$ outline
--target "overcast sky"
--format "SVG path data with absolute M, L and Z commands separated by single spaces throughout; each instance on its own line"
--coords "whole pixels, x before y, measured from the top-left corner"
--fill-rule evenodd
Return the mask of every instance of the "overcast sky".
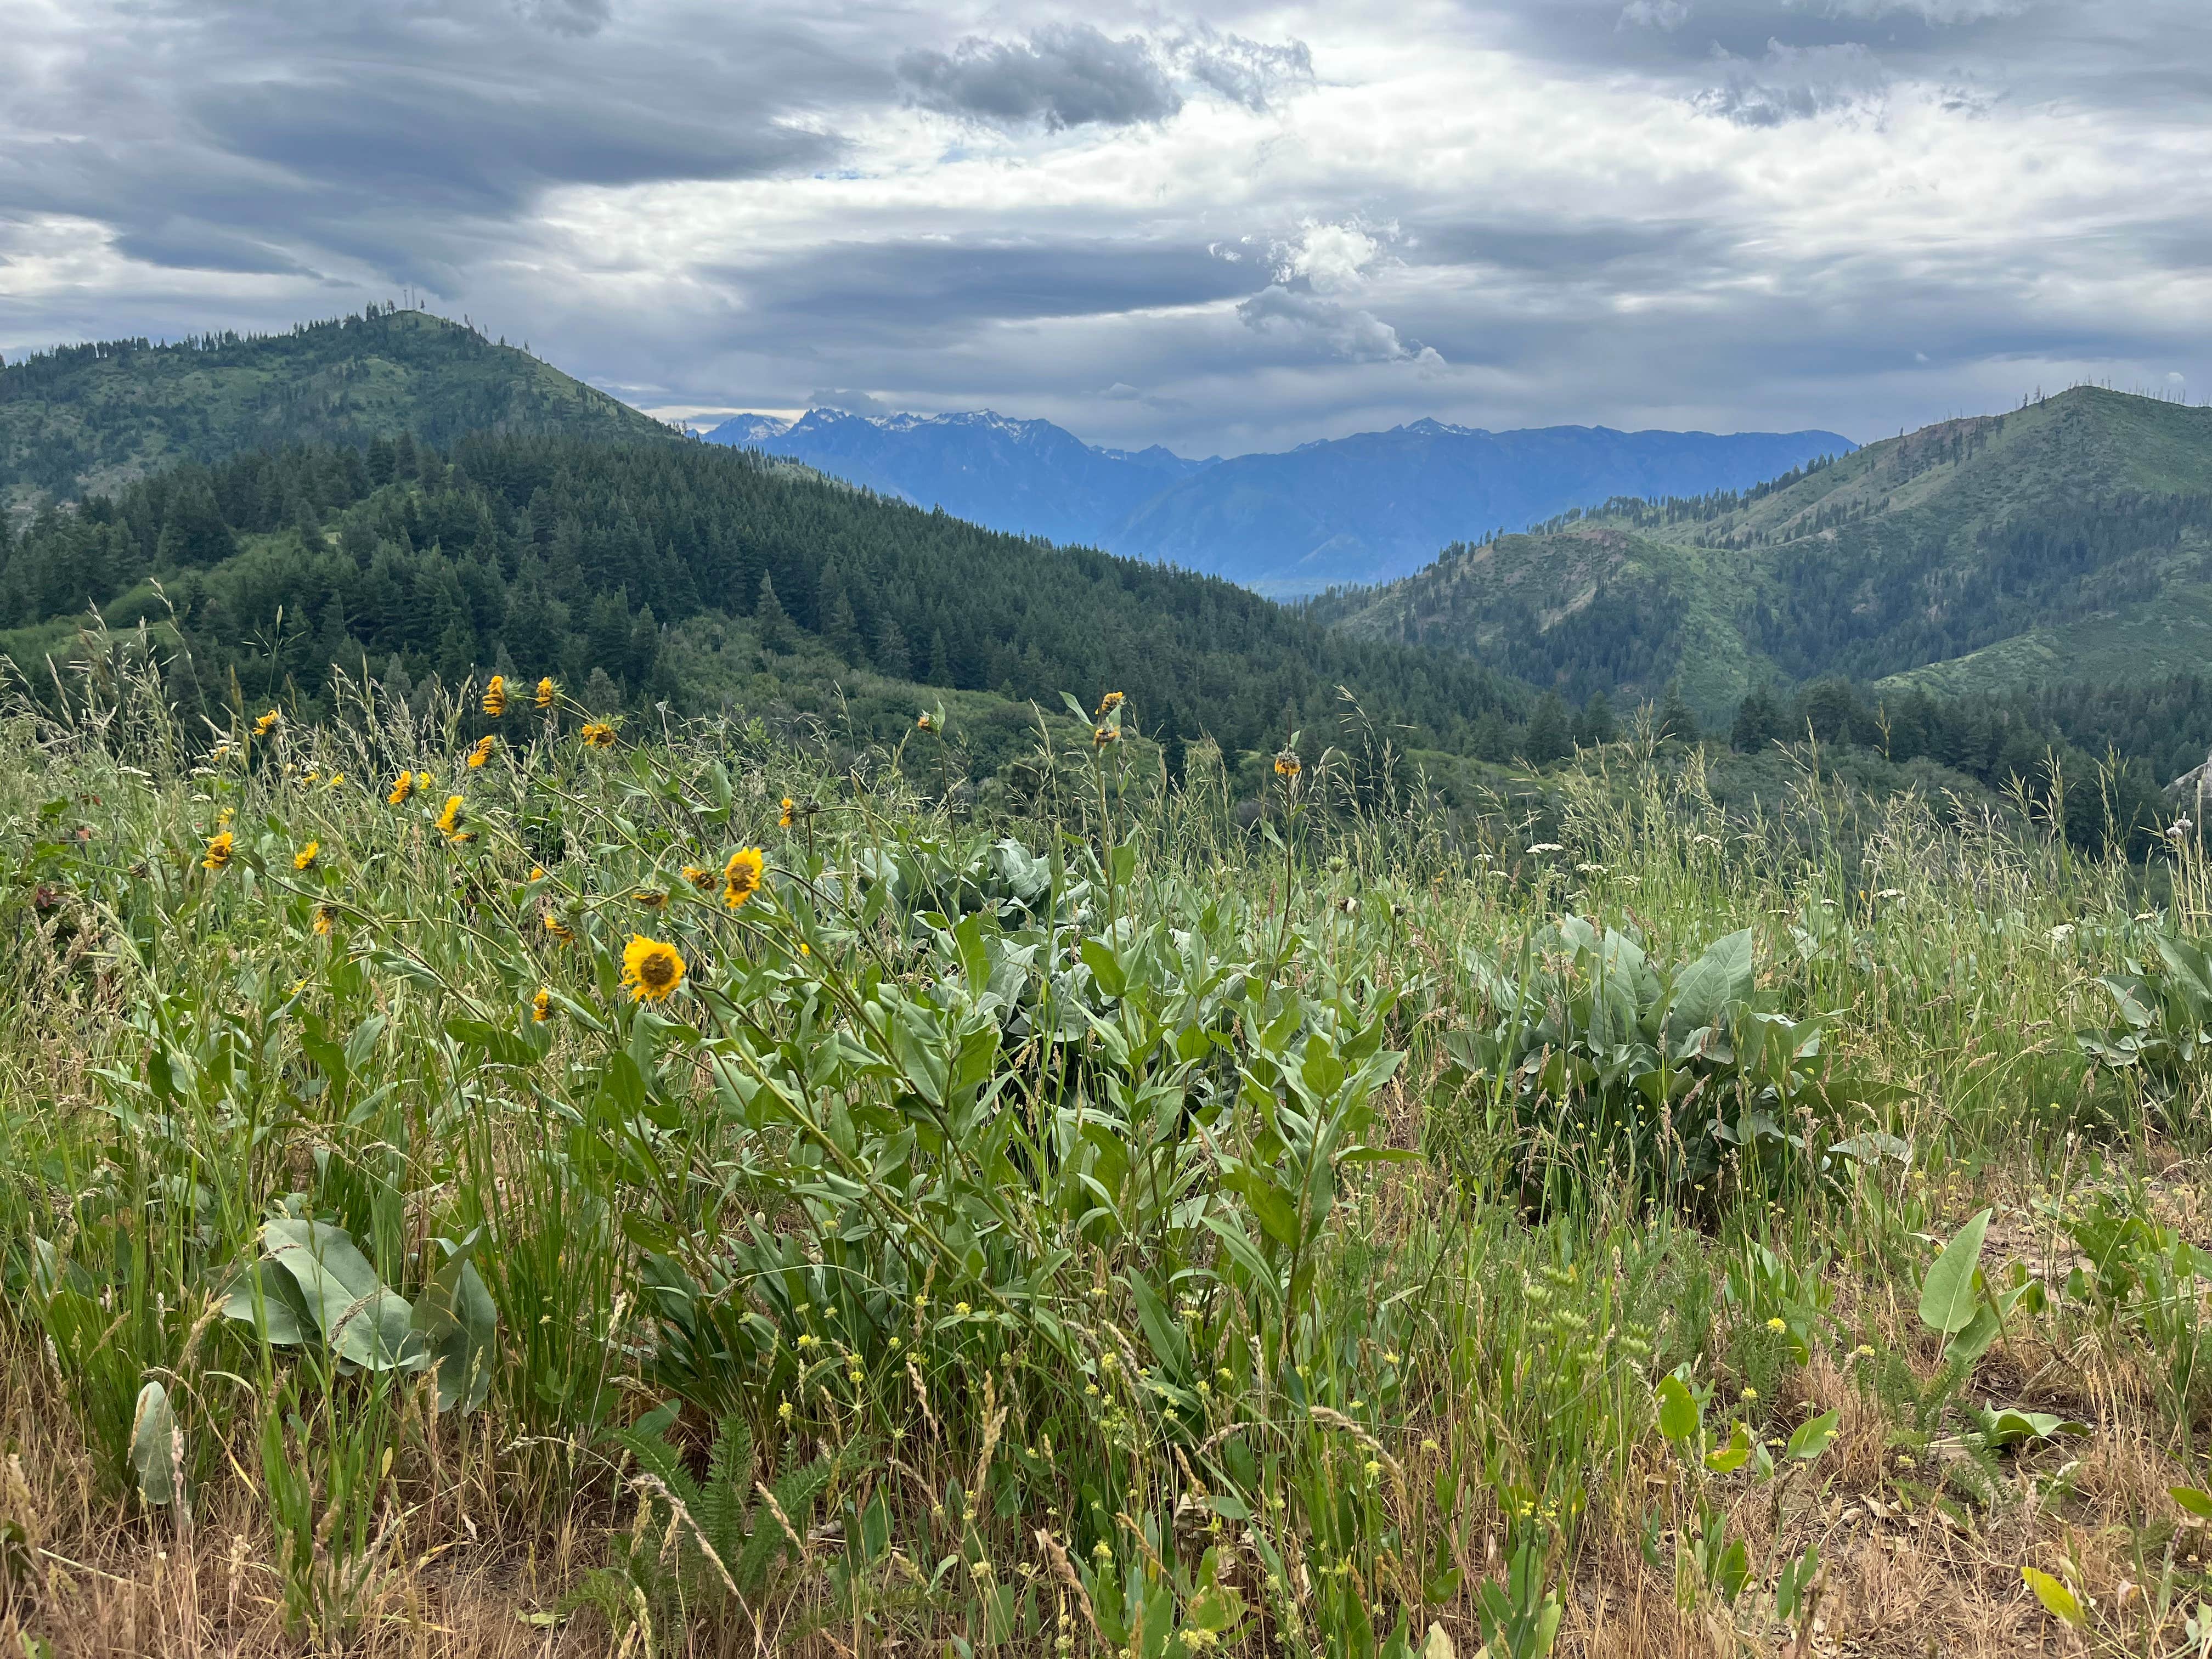
M 2199 399 L 2212 384 L 2212 3 L 2175 0 L 1389 0 L 1322 7 L 770 4 L 720 0 L 0 0 L 0 351 L 97 337 L 275 327 L 416 290 L 632 402 L 671 416 L 840 404 L 1048 416 L 1095 441 L 1232 453 L 1435 416 L 1494 428 L 1562 422 L 1735 430 L 1827 427 L 1861 441 L 2087 378 Z

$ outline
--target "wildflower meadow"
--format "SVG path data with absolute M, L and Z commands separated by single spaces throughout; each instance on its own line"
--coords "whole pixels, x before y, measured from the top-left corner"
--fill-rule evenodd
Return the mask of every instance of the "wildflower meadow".
M 2205 1432 L 2212 1411 L 2203 1192 L 2212 986 L 2198 843 L 2183 823 L 2148 866 L 2078 853 L 2044 820 L 1915 797 L 1854 799 L 1808 754 L 1784 798 L 1723 812 L 1692 749 L 1640 729 L 1480 808 L 1443 807 L 1387 754 L 1288 732 L 1254 798 L 1200 744 L 1173 785 L 1142 732 L 1143 687 L 1095 688 L 1038 715 L 1036 761 L 987 799 L 961 769 L 958 715 L 932 708 L 891 748 L 740 721 L 613 716 L 533 676 L 406 702 L 353 681 L 319 723 L 249 705 L 223 731 L 181 726 L 149 672 L 123 667 L 14 707 L 0 730 L 0 1637 L 27 1656 L 101 1653 L 1412 1655 L 2212 1652 Z

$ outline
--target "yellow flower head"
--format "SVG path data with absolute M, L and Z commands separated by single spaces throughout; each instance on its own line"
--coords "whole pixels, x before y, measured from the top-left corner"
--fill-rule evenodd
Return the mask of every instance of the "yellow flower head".
M 210 871 L 222 871 L 232 859 L 234 848 L 234 837 L 231 831 L 225 829 L 206 841 L 203 866 Z
M 449 836 L 458 834 L 461 827 L 464 810 L 464 797 L 458 793 L 448 796 L 435 824 L 436 830 Z
M 272 708 L 257 719 L 254 728 L 255 736 L 266 738 L 281 720 L 281 711 Z
M 313 924 L 313 932 L 319 936 L 329 936 L 334 930 L 337 918 L 337 913 L 334 906 L 323 902 L 316 907 Z
M 397 776 L 387 797 L 389 803 L 394 806 L 404 805 L 416 790 L 417 782 L 415 774 L 404 769 Z
M 716 874 L 710 869 L 699 866 L 684 866 L 681 872 L 684 878 L 692 885 L 702 891 L 711 890 L 717 881 Z
M 652 888 L 640 889 L 635 896 L 636 902 L 648 909 L 657 911 L 665 908 L 669 896 L 665 890 Z
M 793 797 L 782 797 L 779 827 L 786 829 L 792 827 L 796 810 L 796 804 Z
M 611 726 L 603 722 L 590 722 L 582 727 L 580 736 L 585 746 L 593 748 L 610 748 L 615 744 L 616 734 Z
M 527 879 L 532 883 L 544 878 L 545 872 L 542 866 L 533 865 L 529 873 Z
M 478 740 L 467 757 L 467 766 L 471 769 L 479 769 L 487 763 L 496 745 L 497 740 L 495 736 L 488 734 Z
M 934 730 L 932 716 L 926 711 L 918 715 L 916 722 L 917 729 L 924 731 Z
M 1121 732 L 1117 727 L 1110 724 L 1100 724 L 1095 728 L 1093 737 L 1094 745 L 1102 748 L 1120 739 Z
M 545 1023 L 551 1018 L 553 1012 L 551 994 L 549 988 L 541 986 L 532 999 L 532 1017 L 534 1023 Z
M 572 942 L 574 937 L 574 931 L 557 917 L 549 913 L 542 916 L 542 923 L 544 932 L 557 943 L 564 945 Z
M 319 854 L 319 841 L 310 841 L 295 854 L 294 865 L 296 871 L 307 872 L 316 866 Z
M 1095 718 L 1101 720 L 1121 704 L 1124 700 L 1124 693 L 1116 690 L 1106 693 L 1097 708 Z
M 1302 775 L 1303 768 L 1302 762 L 1295 751 L 1287 750 L 1279 753 L 1273 763 L 1276 775 L 1288 780 L 1296 780 Z
M 534 696 L 535 705 L 541 709 L 550 708 L 554 702 L 558 690 L 553 677 L 543 677 L 538 683 Z
M 685 975 L 686 963 L 672 945 L 634 934 L 624 951 L 623 980 L 630 988 L 633 1000 L 659 1002 L 677 989 Z
M 759 848 L 742 848 L 732 856 L 724 871 L 724 900 L 728 908 L 735 910 L 745 903 L 760 890 L 764 872 L 764 854 Z
M 503 715 L 507 706 L 507 696 L 502 675 L 494 674 L 489 680 L 482 701 L 482 711 L 488 716 L 497 718 Z

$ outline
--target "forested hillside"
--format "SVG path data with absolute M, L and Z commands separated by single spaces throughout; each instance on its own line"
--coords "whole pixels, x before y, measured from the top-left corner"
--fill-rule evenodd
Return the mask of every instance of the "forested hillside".
M 216 335 L 159 345 L 140 338 L 60 348 L 0 366 L 0 506 L 110 489 L 179 461 L 215 462 L 246 450 L 301 443 L 360 444 L 405 433 L 441 446 L 473 430 L 643 440 L 671 435 L 660 423 L 520 350 L 464 325 L 423 313 L 372 306 L 364 314 L 301 325 L 278 336 Z
M 1826 676 L 1926 681 L 1953 695 L 2011 690 L 2060 678 L 2137 684 L 2194 668 L 2212 654 L 2212 411 L 2085 387 L 2002 415 L 1942 423 L 1750 489 L 1686 499 L 1614 501 L 1595 514 L 1570 514 L 1534 532 L 1452 547 L 1419 574 L 1382 588 L 1340 591 L 1316 603 L 1311 614 L 1358 636 L 1457 648 L 1576 699 L 1597 688 L 1652 694 L 1673 680 L 1708 718 L 1726 719 L 1741 698 L 1771 678 L 1800 684 Z
M 67 653 L 86 605 L 100 605 L 112 629 L 149 619 L 189 647 L 174 683 L 186 700 L 292 698 L 314 705 L 335 663 L 404 683 L 434 674 L 451 686 L 475 673 L 553 674 L 606 702 L 714 707 L 736 685 L 824 659 L 858 675 L 1058 703 L 1062 689 L 1127 690 L 1145 732 L 1214 738 L 1228 749 L 1273 749 L 1295 727 L 1334 732 L 1346 690 L 1402 744 L 1468 752 L 1480 725 L 1516 720 L 1527 694 L 1462 658 L 1338 635 L 1224 581 L 1006 535 L 817 479 L 757 455 L 684 442 L 616 445 L 567 438 L 475 435 L 443 451 L 410 439 L 248 453 L 210 468 L 186 465 L 71 509 L 50 508 L 0 550 L 0 641 L 22 667 Z

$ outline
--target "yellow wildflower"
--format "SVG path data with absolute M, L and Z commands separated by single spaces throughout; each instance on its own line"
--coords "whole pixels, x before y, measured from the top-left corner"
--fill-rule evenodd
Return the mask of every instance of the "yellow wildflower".
M 611 726 L 603 722 L 590 722 L 582 727 L 580 736 L 585 746 L 593 748 L 608 748 L 615 745 L 616 735 Z
M 1124 693 L 1115 690 L 1105 694 L 1096 712 L 1095 719 L 1102 720 L 1124 702 Z
M 219 872 L 226 866 L 233 856 L 234 837 L 231 831 L 225 829 L 206 841 L 203 866 L 208 870 Z
M 1295 751 L 1286 750 L 1279 753 L 1273 763 L 1276 775 L 1288 780 L 1296 780 L 1302 775 L 1303 768 L 1302 762 Z
M 527 878 L 530 882 L 534 882 L 543 879 L 546 873 L 542 866 L 533 865 Z
M 313 932 L 319 936 L 330 936 L 334 930 L 337 918 L 337 908 L 328 903 L 322 903 L 316 907 L 313 924 Z
M 932 717 L 927 711 L 917 715 L 916 728 L 922 731 L 931 731 L 934 729 Z
M 544 932 L 557 943 L 564 945 L 572 942 L 574 937 L 574 931 L 557 917 L 549 913 L 542 916 L 542 923 Z
M 281 711 L 272 708 L 256 720 L 254 731 L 256 737 L 266 737 L 281 720 Z
M 506 709 L 507 699 L 503 677 L 495 673 L 490 677 L 483 696 L 481 707 L 484 714 L 495 718 L 502 716 Z
M 778 827 L 787 829 L 792 827 L 797 804 L 793 798 L 787 796 L 781 799 L 781 811 Z
M 551 994 L 549 988 L 541 986 L 535 994 L 532 1000 L 532 1019 L 534 1023 L 545 1023 L 551 1018 L 553 1012 Z
M 550 708 L 554 702 L 557 691 L 557 687 L 553 677 L 543 677 L 538 683 L 534 696 L 534 701 L 537 707 L 542 709 Z
M 461 827 L 464 808 L 464 797 L 458 793 L 449 795 L 439 817 L 435 822 L 435 829 L 450 837 L 459 833 Z
M 1101 724 L 1095 728 L 1093 735 L 1094 746 L 1103 747 L 1119 740 L 1121 733 L 1117 727 L 1110 724 Z
M 296 872 L 307 872 L 315 868 L 319 854 L 319 842 L 312 840 L 295 854 L 293 862 Z
M 735 909 L 742 907 L 760 890 L 764 872 L 764 854 L 759 848 L 741 848 L 732 856 L 724 872 L 724 900 L 728 908 Z
M 387 798 L 390 804 L 395 806 L 404 805 L 416 790 L 418 782 L 414 773 L 403 769 L 397 776 Z
M 648 909 L 658 911 L 665 907 L 669 896 L 666 891 L 656 889 L 647 888 L 639 890 L 635 896 L 636 902 Z
M 684 880 L 702 891 L 711 890 L 717 879 L 715 873 L 710 869 L 686 865 L 683 866 L 681 873 Z
M 497 740 L 495 736 L 487 734 L 479 740 L 467 757 L 467 765 L 471 769 L 479 769 L 487 763 L 495 747 Z

